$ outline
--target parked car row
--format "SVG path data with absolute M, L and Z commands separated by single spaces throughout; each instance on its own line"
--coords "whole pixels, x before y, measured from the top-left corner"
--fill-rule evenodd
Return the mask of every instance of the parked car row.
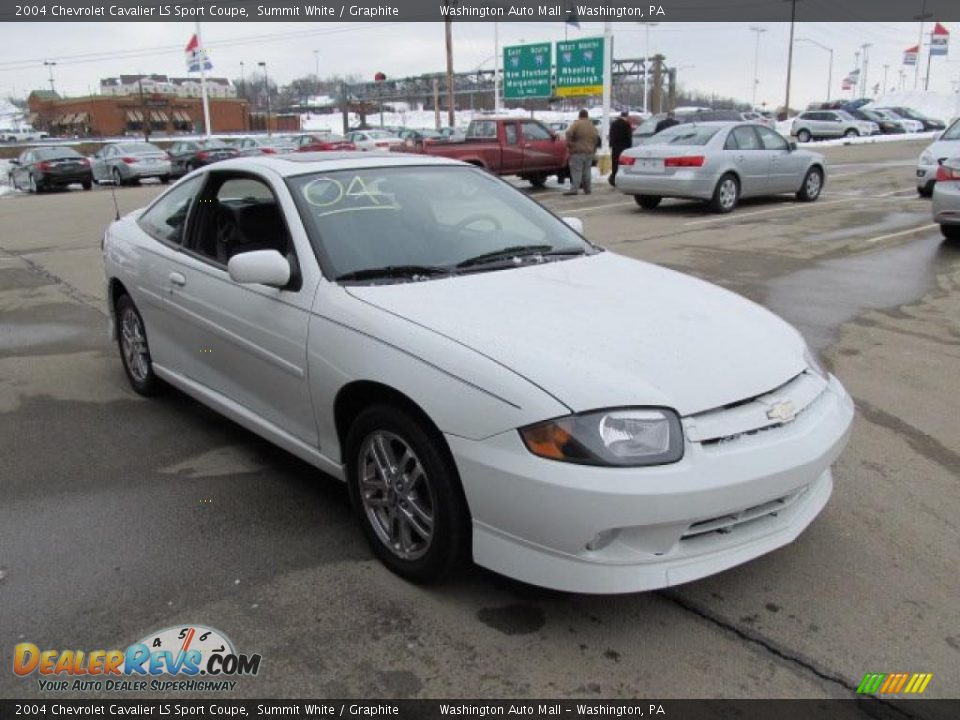
M 855 137 L 867 135 L 913 133 L 942 130 L 946 127 L 943 121 L 928 117 L 908 107 L 874 107 L 871 102 L 855 102 L 822 104 L 799 114 L 794 120 L 791 132 L 800 142 L 841 137 Z

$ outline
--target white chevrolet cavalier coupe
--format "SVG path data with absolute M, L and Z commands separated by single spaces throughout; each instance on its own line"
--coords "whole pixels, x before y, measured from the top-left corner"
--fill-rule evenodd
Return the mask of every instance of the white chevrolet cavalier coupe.
M 845 445 L 855 410 L 838 380 L 825 371 L 794 329 L 761 307 L 713 285 L 602 249 L 513 187 L 477 168 L 441 158 L 347 153 L 302 154 L 229 160 L 191 173 L 148 206 L 111 224 L 103 241 L 110 310 L 125 372 L 136 392 L 150 396 L 169 383 L 347 484 L 373 551 L 392 571 L 415 581 L 435 580 L 467 557 L 499 573 L 558 590 L 602 593 L 641 591 L 691 581 L 754 558 L 793 541 L 824 507 L 832 491 L 831 465 Z

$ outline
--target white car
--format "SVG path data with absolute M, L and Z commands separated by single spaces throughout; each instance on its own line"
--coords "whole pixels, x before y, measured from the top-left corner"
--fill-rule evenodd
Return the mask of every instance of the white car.
M 102 246 L 110 309 L 125 372 L 135 391 L 148 396 L 171 384 L 347 484 L 372 550 L 394 573 L 419 582 L 436 579 L 465 559 L 526 582 L 569 591 L 608 593 L 640 591 L 692 581 L 754 558 L 793 541 L 823 509 L 833 489 L 831 465 L 845 447 L 855 408 L 839 381 L 824 370 L 796 330 L 764 309 L 715 285 L 598 248 L 529 197 L 483 170 L 445 158 L 324 153 L 231 159 L 194 171 L 147 206 L 109 225 Z
M 377 150 L 388 151 L 395 146 L 399 146 L 403 144 L 403 140 L 389 131 L 377 129 L 369 129 L 371 130 L 354 131 L 347 133 L 346 139 L 351 141 L 355 144 L 357 149 L 363 151 L 373 151 Z
M 918 194 L 923 197 L 930 197 L 933 193 L 939 166 L 950 157 L 960 156 L 960 118 L 957 118 L 921 153 L 916 170 L 916 182 Z

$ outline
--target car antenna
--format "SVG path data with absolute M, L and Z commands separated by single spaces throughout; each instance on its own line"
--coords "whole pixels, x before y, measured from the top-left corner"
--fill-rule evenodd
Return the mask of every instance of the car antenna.
M 115 221 L 119 221 L 121 217 L 119 206 L 116 194 L 116 189 L 112 181 L 110 181 L 110 190 L 115 210 Z M 103 151 L 105 147 L 105 141 L 101 130 L 98 126 L 98 137 L 101 146 L 99 150 Z

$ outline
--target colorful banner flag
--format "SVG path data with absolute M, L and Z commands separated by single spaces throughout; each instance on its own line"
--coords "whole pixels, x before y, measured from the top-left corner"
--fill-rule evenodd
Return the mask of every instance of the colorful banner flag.
M 199 72 L 202 70 L 211 70 L 213 66 L 206 52 L 200 45 L 197 35 L 193 34 L 185 49 L 186 61 L 188 72 Z
M 847 91 L 854 89 L 854 81 L 848 76 L 843 79 L 842 84 L 842 90 Z
M 903 61 L 903 65 L 916 65 L 919 52 L 919 46 L 914 46 L 909 48 L 904 52 Z
M 948 52 L 949 32 L 941 23 L 936 23 L 934 28 L 930 36 L 930 56 L 946 56 Z

